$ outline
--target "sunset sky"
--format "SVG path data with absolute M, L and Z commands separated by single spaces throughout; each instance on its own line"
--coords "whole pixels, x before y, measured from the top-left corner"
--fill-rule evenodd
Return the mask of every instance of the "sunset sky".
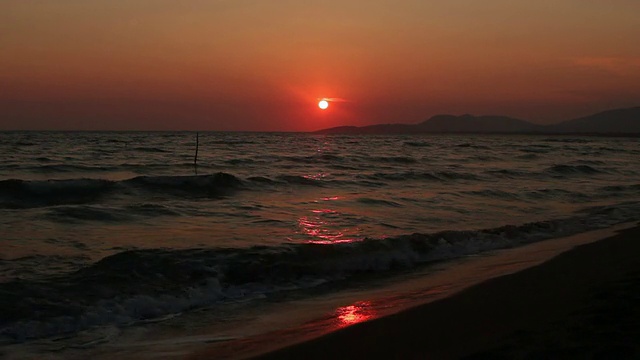
M 440 113 L 504 114 L 544 124 L 612 108 L 640 105 L 640 0 L 548 0 L 526 1 L 500 0 L 339 0 L 308 1 L 294 0 L 55 0 L 1 0 L 0 5 L 0 129 L 155 130 L 229 130 L 304 131 L 342 125 L 360 125 L 395 122 L 414 123 Z M 320 110 L 316 103 L 323 98 L 334 99 L 327 110 Z

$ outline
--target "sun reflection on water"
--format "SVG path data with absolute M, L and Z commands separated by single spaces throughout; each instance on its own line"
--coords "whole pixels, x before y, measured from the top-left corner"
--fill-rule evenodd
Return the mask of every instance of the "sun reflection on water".
M 305 242 L 317 244 L 331 244 L 353 242 L 358 241 L 358 239 L 345 236 L 344 230 L 331 228 L 331 223 L 322 219 L 318 216 L 309 217 L 303 216 L 298 219 L 298 225 L 303 234 L 311 238 Z M 320 209 L 311 211 L 315 214 L 335 214 L 335 211 L 328 209 Z
M 319 173 L 313 174 L 303 175 L 303 178 L 311 180 L 320 180 L 330 175 L 329 173 L 321 172 Z
M 349 243 L 363 240 L 359 236 L 361 229 L 353 224 L 348 215 L 338 210 L 323 206 L 320 203 L 327 204 L 327 202 L 341 200 L 341 196 L 326 196 L 312 202 L 318 206 L 312 209 L 308 210 L 311 214 L 306 216 L 302 216 L 297 219 L 298 230 L 298 234 L 303 236 L 303 241 L 307 243 L 329 245 L 327 244 Z

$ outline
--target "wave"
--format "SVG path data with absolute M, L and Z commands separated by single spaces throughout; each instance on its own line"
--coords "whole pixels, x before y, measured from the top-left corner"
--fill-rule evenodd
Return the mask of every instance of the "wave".
M 9 281 L 11 279 L 38 279 L 47 278 L 47 273 L 49 276 L 53 273 L 59 274 L 66 273 L 77 270 L 92 263 L 87 256 L 82 256 L 45 255 L 38 254 L 21 257 L 9 260 L 0 258 L 0 283 Z M 77 249 L 86 250 L 87 246 L 83 243 L 78 241 L 68 241 L 56 239 L 50 239 L 50 242 L 63 243 L 68 246 Z
M 406 156 L 386 156 L 384 157 L 376 157 L 368 158 L 367 161 L 381 162 L 388 163 L 412 164 L 419 162 L 415 158 Z
M 242 184 L 241 180 L 234 176 L 226 173 L 218 173 L 210 175 L 176 176 L 141 176 L 120 182 L 124 185 L 136 188 L 142 191 L 149 191 L 154 193 L 158 193 L 178 195 L 188 195 L 208 197 L 217 197 L 222 195 L 227 192 L 224 190 L 236 188 Z
M 537 159 L 541 156 L 531 153 L 527 153 L 529 154 L 519 155 L 514 158 L 525 160 L 530 160 Z
M 405 146 L 418 147 L 429 147 L 434 145 L 430 143 L 422 141 L 405 141 L 404 144 Z
M 256 161 L 252 159 L 248 158 L 233 158 L 235 159 L 230 159 L 223 161 L 227 164 L 232 165 L 238 165 L 251 164 L 256 163 Z
M 605 186 L 600 188 L 601 190 L 610 191 L 636 191 L 640 190 L 640 184 L 632 184 L 630 185 L 619 185 Z
M 361 179 L 376 180 L 385 180 L 396 181 L 415 180 L 441 181 L 462 180 L 482 180 L 479 176 L 469 173 L 454 172 L 450 171 L 432 172 L 418 172 L 410 171 L 408 172 L 379 173 L 364 175 L 358 175 L 357 177 Z
M 16 166 L 16 168 L 22 168 L 22 170 L 32 171 L 38 173 L 68 173 L 91 172 L 103 172 L 114 171 L 118 169 L 116 167 L 96 166 L 73 165 L 65 164 L 49 164 L 47 165 L 25 166 Z M 38 158 L 37 161 L 42 162 L 50 162 L 54 160 L 44 160 L 45 158 Z
M 258 176 L 255 176 L 247 178 L 248 181 L 259 183 L 268 184 L 275 184 L 276 182 L 266 177 Z
M 606 165 L 606 162 L 598 160 L 586 159 L 580 159 L 573 162 L 577 164 L 596 165 Z
M 537 147 L 532 147 L 534 146 L 531 147 L 518 149 L 518 151 L 531 154 L 531 153 L 536 154 L 545 154 L 550 152 L 551 150 L 547 148 Z
M 159 204 L 143 204 L 130 205 L 125 207 L 113 207 L 86 205 L 70 205 L 54 206 L 49 208 L 43 217 L 57 222 L 69 223 L 73 223 L 85 221 L 93 221 L 119 223 L 147 218 L 162 216 L 176 216 L 180 215 L 179 213 Z
M 368 164 L 381 162 L 386 163 L 413 164 L 420 162 L 416 159 L 409 156 L 376 156 L 356 155 L 344 156 L 327 153 L 320 154 L 316 154 L 309 156 L 276 156 L 271 160 L 278 161 L 284 161 L 296 163 L 312 164 L 323 163 L 334 165 L 348 162 L 366 163 Z
M 495 199 L 519 199 L 520 197 L 518 194 L 510 192 L 498 190 L 488 189 L 483 189 L 485 190 L 465 191 L 461 192 L 466 195 L 485 197 Z
M 135 147 L 130 150 L 132 150 L 141 152 L 152 153 L 168 153 L 172 151 L 156 147 Z
M 148 217 L 159 216 L 176 216 L 181 214 L 171 209 L 170 208 L 159 204 L 145 203 L 141 203 L 139 204 L 134 204 L 126 206 L 126 211 L 132 213 L 136 215 Z
M 346 160 L 341 156 L 333 154 L 329 154 L 323 153 L 325 154 L 316 154 L 309 156 L 279 156 L 275 157 L 275 161 L 285 161 L 297 163 L 302 163 L 306 164 L 313 163 L 327 163 L 340 162 Z
M 211 140 L 204 142 L 202 142 L 206 145 L 249 145 L 258 143 L 259 142 L 249 140 L 229 139 L 226 139 L 222 140 Z
M 532 172 L 514 169 L 493 169 L 484 171 L 484 174 L 503 178 L 538 177 L 540 176 L 545 177 L 550 175 L 556 177 L 560 175 L 564 176 L 577 175 L 587 175 L 606 174 L 611 172 L 610 170 L 606 170 L 601 167 L 595 167 L 595 165 L 605 165 L 605 162 L 585 160 L 583 161 L 575 161 L 574 164 L 558 164 L 546 168 L 540 172 Z
M 62 204 L 78 204 L 93 201 L 113 191 L 116 183 L 108 180 L 88 179 L 75 179 L 69 180 L 26 181 L 20 180 L 6 180 L 0 181 L 0 208 L 26 208 Z
M 403 205 L 399 203 L 393 201 L 381 199 L 365 198 L 360 198 L 356 199 L 357 202 L 369 205 L 374 205 L 392 207 L 402 207 Z
M 550 188 L 545 188 L 541 189 L 512 192 L 494 189 L 485 189 L 469 191 L 464 191 L 457 193 L 448 193 L 449 195 L 460 196 L 468 196 L 483 197 L 492 199 L 513 200 L 534 200 L 551 199 L 556 200 L 561 199 L 565 199 L 576 202 L 582 202 L 592 200 L 597 194 L 588 195 L 581 192 Z
M 395 270 L 411 268 L 435 261 L 441 261 L 491 250 L 511 247 L 547 239 L 610 226 L 622 222 L 637 220 L 640 203 L 626 203 L 614 206 L 585 209 L 573 217 L 558 220 L 535 222 L 517 226 L 511 225 L 476 231 L 446 231 L 429 234 L 418 233 L 383 239 L 368 239 L 345 243 L 321 244 L 289 244 L 277 246 L 256 246 L 249 248 L 215 248 L 176 250 L 154 249 L 125 251 L 105 258 L 80 270 L 43 281 L 19 280 L 0 284 L 0 307 L 5 311 L 0 321 L 0 334 L 12 342 L 76 332 L 88 328 L 105 325 L 123 325 L 156 319 L 194 309 L 213 306 L 225 302 L 260 298 L 285 291 L 302 290 L 325 284 L 352 279 L 359 274 L 386 274 Z
M 529 172 L 513 169 L 498 169 L 494 170 L 488 170 L 484 172 L 493 176 L 508 178 L 520 177 L 525 176 L 529 176 L 530 174 Z
M 528 191 L 524 193 L 525 197 L 533 200 L 548 199 L 567 199 L 573 201 L 587 201 L 592 199 L 593 195 L 588 195 L 584 193 L 562 189 L 550 188 L 541 189 Z
M 300 185 L 319 186 L 323 186 L 323 182 L 319 180 L 309 177 L 293 175 L 281 175 L 276 177 L 279 180 L 291 184 Z
M 65 205 L 84 204 L 97 202 L 108 196 L 131 194 L 133 192 L 139 195 L 150 194 L 160 194 L 170 196 L 210 197 L 215 198 L 226 194 L 231 190 L 239 187 L 243 183 L 233 175 L 222 173 L 209 175 L 189 176 L 142 176 L 120 181 L 115 181 L 99 179 L 81 179 L 37 181 L 15 180 L 6 180 L 0 181 L 0 208 L 28 208 L 57 205 Z
M 38 143 L 25 141 L 18 141 L 14 143 L 14 146 L 29 147 L 39 145 Z
M 454 146 L 461 148 L 483 149 L 489 149 L 491 148 L 485 145 L 480 145 L 469 143 L 461 143 Z
M 640 184 L 631 184 L 629 185 L 613 185 L 601 187 L 598 189 L 598 193 L 604 192 L 608 195 L 612 195 L 620 197 L 620 196 L 637 195 L 640 191 Z
M 118 223 L 131 220 L 133 218 L 127 214 L 117 209 L 102 208 L 82 205 L 80 206 L 58 206 L 50 208 L 44 217 L 59 222 L 73 223 L 79 221 L 97 221 Z
M 544 170 L 547 173 L 560 174 L 564 175 L 579 174 L 594 174 L 605 173 L 605 171 L 598 169 L 588 165 L 578 165 L 558 164 L 560 165 L 555 165 Z
M 593 142 L 593 140 L 592 139 L 580 138 L 547 138 L 540 140 L 543 142 L 548 142 L 569 143 L 577 143 L 584 144 Z

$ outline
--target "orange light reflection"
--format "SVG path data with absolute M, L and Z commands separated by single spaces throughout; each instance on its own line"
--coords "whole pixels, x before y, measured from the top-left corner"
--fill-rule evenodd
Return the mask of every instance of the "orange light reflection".
M 332 224 L 328 221 L 322 219 L 321 216 L 331 215 L 338 216 L 341 214 L 335 210 L 327 209 L 317 209 L 315 210 L 311 210 L 311 212 L 318 215 L 311 217 L 303 216 L 298 219 L 298 225 L 302 233 L 312 239 L 307 241 L 307 243 L 320 244 L 324 245 L 331 244 L 356 242 L 362 240 L 356 238 L 348 237 L 343 230 L 332 228 Z M 350 229 L 344 229 L 348 231 Z
M 300 217 L 297 221 L 300 234 L 307 238 L 304 242 L 315 244 L 320 244 L 324 245 L 328 244 L 347 243 L 362 241 L 362 239 L 357 237 L 360 231 L 358 227 L 352 225 L 345 215 L 338 210 L 327 208 L 317 208 L 309 210 L 313 215 Z M 323 201 L 335 201 L 343 198 L 340 196 L 326 196 L 312 202 L 317 204 Z M 313 178 L 313 176 L 304 176 L 308 178 Z M 315 176 L 321 175 L 325 173 L 321 173 Z
M 357 302 L 352 305 L 337 308 L 336 311 L 337 320 L 338 320 L 337 326 L 340 328 L 352 325 L 372 319 L 376 314 L 376 312 L 372 305 L 371 301 L 360 301 L 362 302 Z
M 298 224 L 304 234 L 317 239 L 310 240 L 307 242 L 318 244 L 330 244 L 352 242 L 357 241 L 356 239 L 348 238 L 344 238 L 344 233 L 339 230 L 332 230 L 326 227 L 327 223 L 317 218 L 302 217 L 298 219 Z M 323 209 L 321 210 L 312 210 L 312 212 L 321 214 L 336 213 L 335 211 L 328 209 Z
M 305 175 L 303 175 L 303 179 L 304 178 L 312 180 L 319 180 L 326 177 L 331 174 L 322 172 L 321 173 Z
M 318 209 L 316 210 L 312 210 L 313 213 L 325 214 L 336 213 L 336 211 L 329 209 Z

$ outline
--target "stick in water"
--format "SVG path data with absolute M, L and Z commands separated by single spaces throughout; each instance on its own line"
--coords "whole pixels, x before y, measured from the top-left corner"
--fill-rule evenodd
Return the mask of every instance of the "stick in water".
M 199 149 L 199 134 L 197 131 L 196 136 L 196 147 L 194 159 L 194 167 L 197 167 L 198 147 Z

